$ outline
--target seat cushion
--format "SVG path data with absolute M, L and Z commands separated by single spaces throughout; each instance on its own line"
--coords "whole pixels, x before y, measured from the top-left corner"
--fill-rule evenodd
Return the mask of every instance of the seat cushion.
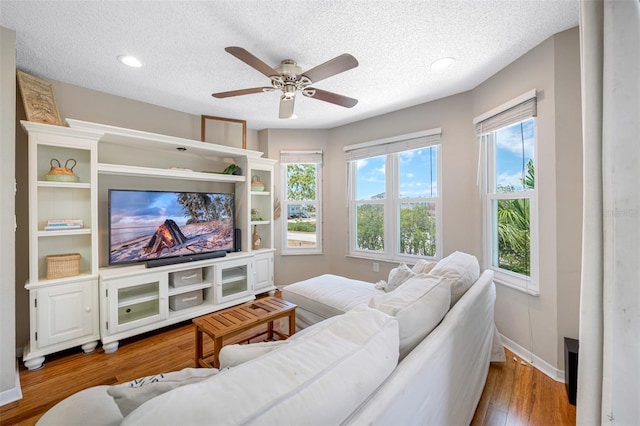
M 282 298 L 297 305 L 301 308 L 323 318 L 327 318 L 344 313 L 358 305 L 367 305 L 370 298 L 378 294 L 384 294 L 384 290 L 376 289 L 374 284 L 367 282 L 330 274 L 326 274 L 288 285 L 282 289 Z
M 159 396 L 145 403 L 127 417 L 122 424 L 263 424 L 268 425 L 283 424 L 283 419 L 289 424 L 325 425 L 342 423 L 391 373 L 397 364 L 398 354 L 398 320 L 376 310 L 361 306 L 330 320 L 326 325 L 321 323 L 303 336 L 264 355 L 221 372 L 210 379 L 196 384 L 184 386 Z
M 448 285 L 444 282 L 444 278 L 423 274 L 418 274 L 408 280 L 398 288 L 392 292 L 372 297 L 368 305 L 398 319 L 400 335 L 399 348 L 401 360 L 419 344 L 440 322 L 449 309 L 450 297 L 450 291 Z

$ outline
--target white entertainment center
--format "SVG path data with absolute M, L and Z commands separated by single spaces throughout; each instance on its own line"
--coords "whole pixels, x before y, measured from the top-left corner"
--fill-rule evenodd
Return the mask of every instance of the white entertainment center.
M 30 370 L 42 367 L 46 355 L 77 346 L 88 352 L 93 351 L 101 340 L 105 354 L 116 351 L 120 340 L 254 299 L 256 294 L 275 290 L 273 275 L 273 168 L 276 161 L 262 157 L 261 152 L 75 120 L 67 119 L 68 127 L 22 121 L 29 138 L 29 279 L 25 286 L 30 296 L 30 341 L 24 348 L 23 363 Z M 160 190 L 199 192 L 215 191 L 235 193 L 235 225 L 241 232 L 240 250 L 220 257 L 148 268 L 143 264 L 108 266 L 108 193 L 109 189 Z M 47 278 L 47 257 L 70 253 L 80 254 L 79 270 L 71 276 Z M 58 181 L 45 178 L 54 164 L 53 158 L 63 165 L 70 159 L 74 160 L 73 172 L 78 181 Z M 44 230 L 51 219 L 81 219 L 84 227 L 75 229 Z M 241 167 L 242 175 L 231 175 L 218 173 L 233 163 Z M 252 191 L 251 179 L 255 176 L 265 186 L 263 191 Z M 260 247 L 252 248 L 252 235 L 255 229 L 260 237 Z M 259 220 L 252 220 L 252 210 L 259 213 Z

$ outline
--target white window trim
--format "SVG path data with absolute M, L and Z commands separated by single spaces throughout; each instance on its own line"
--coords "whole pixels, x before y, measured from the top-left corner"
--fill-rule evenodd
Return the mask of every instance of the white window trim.
M 538 142 L 537 119 L 534 135 L 534 161 L 536 173 L 536 184 L 534 190 L 501 194 L 489 193 L 489 184 L 488 179 L 489 173 L 494 173 L 493 155 L 491 151 L 494 146 L 493 133 L 481 136 L 480 145 L 480 154 L 483 159 L 480 183 L 482 189 L 483 215 L 483 248 L 484 268 L 494 271 L 494 282 L 526 293 L 535 296 L 539 296 L 539 237 L 538 190 L 539 186 L 538 173 Z M 492 265 L 494 244 L 492 244 L 493 234 L 492 230 L 493 224 L 490 220 L 492 213 L 491 201 L 495 199 L 513 199 L 515 198 L 528 198 L 530 202 L 530 276 L 528 277 Z M 531 99 L 536 97 L 536 89 L 530 91 L 507 102 L 502 105 L 475 118 L 472 122 L 476 125 L 486 119 L 492 117 Z
M 344 147 L 348 180 L 347 196 L 348 216 L 348 244 L 347 257 L 385 261 L 414 263 L 418 259 L 440 259 L 443 244 L 442 231 L 442 169 L 441 128 L 436 128 L 428 130 L 351 145 Z M 378 151 L 386 145 L 390 147 L 395 143 L 408 142 L 425 137 L 430 141 L 422 147 L 437 146 L 437 173 L 438 197 L 433 197 L 400 199 L 396 193 L 398 164 L 397 157 L 392 155 L 396 152 L 403 152 L 387 148 L 387 163 L 388 168 L 385 172 L 385 188 L 386 194 L 391 194 L 389 201 L 385 200 L 356 200 L 352 193 L 353 187 L 356 177 L 356 168 L 350 166 L 350 151 L 370 148 Z M 399 253 L 399 221 L 397 217 L 397 208 L 401 202 L 436 202 L 436 251 L 433 256 L 424 256 L 404 255 Z M 355 206 L 364 202 L 368 204 L 385 204 L 385 225 L 390 224 L 396 226 L 385 226 L 385 252 L 376 252 L 356 248 L 356 223 Z M 386 178 L 389 173 L 393 173 L 391 179 Z M 393 161 L 388 161 L 390 155 Z
M 323 238 L 322 193 L 323 179 L 322 175 L 323 163 L 323 152 L 319 150 L 313 150 L 311 151 L 281 151 L 281 158 L 285 156 L 294 161 L 280 162 L 281 187 L 282 191 L 281 198 L 282 202 L 281 213 L 282 220 L 281 249 L 281 255 L 285 256 L 306 255 L 314 255 L 323 254 Z M 316 247 L 287 247 L 288 235 L 288 219 L 287 221 L 288 204 L 308 204 L 315 205 L 316 209 Z M 316 200 L 311 202 L 307 201 L 287 201 L 287 177 L 286 168 L 287 164 L 316 164 Z

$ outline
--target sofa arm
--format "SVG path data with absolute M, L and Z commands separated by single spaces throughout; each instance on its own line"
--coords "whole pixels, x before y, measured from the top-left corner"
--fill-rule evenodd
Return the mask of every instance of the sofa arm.
M 91 424 L 104 426 L 120 424 L 123 418 L 118 407 L 111 396 L 107 395 L 107 390 L 111 386 L 104 385 L 88 388 L 76 393 L 61 401 L 50 409 L 40 418 L 36 424 L 41 426 L 50 425 L 63 425 L 68 426 L 79 425 L 87 425 L 87 419 L 91 419 Z

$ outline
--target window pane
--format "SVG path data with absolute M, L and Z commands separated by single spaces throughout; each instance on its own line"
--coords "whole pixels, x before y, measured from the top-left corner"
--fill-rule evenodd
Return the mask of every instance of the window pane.
M 530 275 L 530 202 L 526 199 L 504 199 L 492 201 L 492 213 L 494 220 L 494 242 L 497 242 L 497 250 L 494 251 L 492 265 L 497 267 L 528 276 Z
M 437 197 L 437 148 L 433 146 L 403 152 L 399 153 L 399 193 L 401 198 L 412 198 L 433 197 Z
M 287 164 L 286 168 L 287 184 L 287 199 L 290 200 L 302 201 L 309 200 L 316 200 L 316 163 L 312 164 Z
M 435 203 L 401 203 L 400 208 L 400 253 L 404 254 L 422 256 L 435 256 L 436 248 L 436 230 Z
M 381 204 L 358 204 L 356 207 L 356 248 L 366 250 L 384 252 L 384 206 Z
M 356 199 L 361 200 L 381 199 L 385 198 L 385 176 L 386 156 L 379 156 L 356 161 L 356 186 L 357 190 Z
M 287 209 L 288 214 L 287 221 L 287 248 L 297 247 L 314 248 L 317 246 L 316 224 L 316 211 L 315 206 L 307 204 L 288 204 Z
M 496 192 L 508 192 L 521 191 L 534 188 L 534 129 L 535 119 L 531 118 L 520 123 L 517 123 L 499 130 L 495 132 L 495 176 Z

